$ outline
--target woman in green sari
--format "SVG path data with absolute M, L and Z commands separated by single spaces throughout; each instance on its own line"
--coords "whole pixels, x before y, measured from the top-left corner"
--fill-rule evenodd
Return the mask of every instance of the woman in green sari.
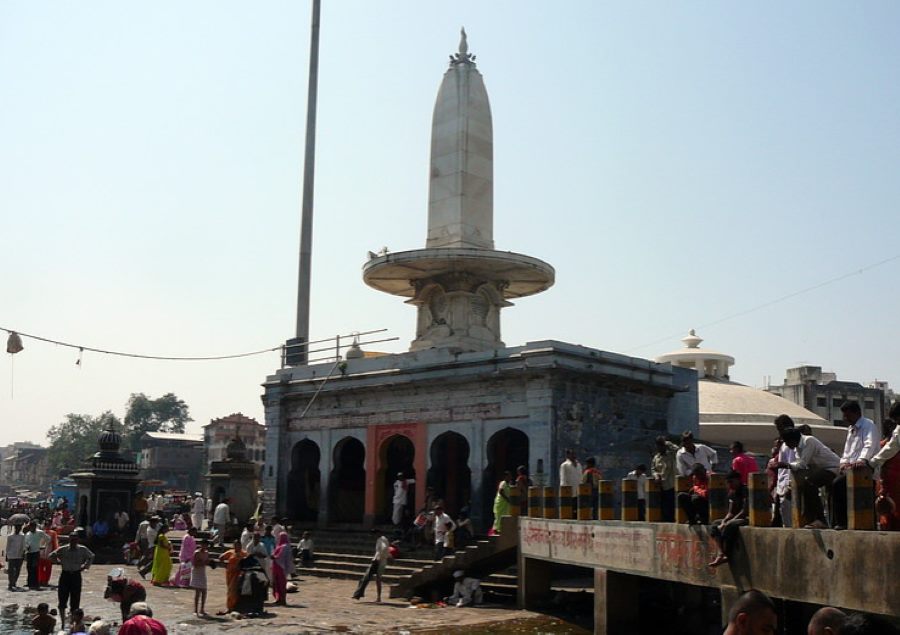
M 153 585 L 158 586 L 168 586 L 172 567 L 171 556 L 171 544 L 165 535 L 168 530 L 167 526 L 162 526 L 159 531 L 156 539 L 153 563 L 151 571 L 151 580 Z
M 493 509 L 494 519 L 493 530 L 495 534 L 499 534 L 501 527 L 501 518 L 506 515 L 509 515 L 512 480 L 512 475 L 510 471 L 505 471 L 503 480 L 499 483 L 495 497 Z

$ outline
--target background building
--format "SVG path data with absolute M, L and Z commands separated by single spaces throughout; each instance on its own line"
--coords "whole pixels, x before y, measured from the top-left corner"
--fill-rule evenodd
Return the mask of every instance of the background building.
M 261 469 L 266 459 L 266 427 L 254 419 L 246 416 L 241 413 L 235 413 L 224 417 L 212 420 L 203 427 L 204 463 L 207 472 L 212 461 L 225 461 L 227 444 L 237 436 L 241 439 L 246 447 L 246 459 L 258 464 Z
M 813 412 L 836 426 L 845 426 L 839 406 L 846 401 L 855 401 L 859 403 L 864 416 L 880 424 L 884 417 L 888 406 L 885 399 L 885 391 L 876 381 L 868 387 L 856 382 L 838 380 L 836 374 L 831 372 L 823 372 L 820 366 L 804 365 L 786 370 L 786 376 L 783 384 L 779 386 L 768 386 L 768 391 L 783 397 Z M 879 382 L 885 386 L 887 382 Z
M 195 491 L 200 487 L 201 477 L 204 472 L 203 453 L 203 436 L 198 434 L 147 432 L 141 438 L 141 447 L 136 461 L 141 471 L 142 480 L 156 483 L 149 489 L 167 489 Z

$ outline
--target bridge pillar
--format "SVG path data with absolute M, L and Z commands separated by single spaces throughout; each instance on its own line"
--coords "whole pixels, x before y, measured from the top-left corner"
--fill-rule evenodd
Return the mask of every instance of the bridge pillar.
M 634 632 L 634 625 L 639 624 L 639 577 L 598 568 L 594 572 L 594 633 L 598 635 L 615 635 Z
M 541 602 L 545 602 L 551 593 L 552 571 L 552 562 L 519 556 L 519 564 L 521 572 L 518 577 L 519 581 L 517 596 L 517 601 L 519 608 L 532 610 L 537 608 Z
M 598 505 L 597 520 L 614 520 L 615 505 L 614 496 L 614 485 L 613 481 L 605 480 L 600 480 L 598 483 Z

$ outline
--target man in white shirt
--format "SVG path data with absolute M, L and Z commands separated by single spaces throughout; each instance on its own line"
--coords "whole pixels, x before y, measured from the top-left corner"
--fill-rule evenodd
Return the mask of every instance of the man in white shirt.
M 40 586 L 38 580 L 38 563 L 40 555 L 42 549 L 49 545 L 50 541 L 50 536 L 40 529 L 35 521 L 31 521 L 26 528 L 25 541 L 25 553 L 27 572 L 27 585 L 29 589 L 40 590 Z
M 240 540 L 241 546 L 244 551 L 249 551 L 249 547 L 253 541 L 254 533 L 255 529 L 253 523 L 247 523 L 244 528 L 240 536 Z
M 560 487 L 572 486 L 577 487 L 581 482 L 582 468 L 576 457 L 574 449 L 566 449 L 565 454 L 565 460 L 559 465 L 559 479 Z
M 195 497 L 192 503 L 192 524 L 199 531 L 203 531 L 203 523 L 206 511 L 206 502 L 200 492 L 196 492 Z
M 213 524 L 217 531 L 216 541 L 219 545 L 223 545 L 226 529 L 231 520 L 230 511 L 227 498 L 220 502 L 216 507 L 213 513 Z
M 393 485 L 394 489 L 392 501 L 393 508 L 392 515 L 392 521 L 395 527 L 399 527 L 403 519 L 404 512 L 408 499 L 408 486 L 415 483 L 414 479 L 405 479 L 403 472 L 399 472 Z
M 863 417 L 858 403 L 854 401 L 846 401 L 841 406 L 843 419 L 848 425 L 848 431 L 843 453 L 840 459 L 840 473 L 833 485 L 832 500 L 832 524 L 835 529 L 847 528 L 847 520 L 846 471 L 852 468 L 855 463 L 873 458 L 879 449 L 880 433 L 870 419 Z
M 774 490 L 774 503 L 782 521 L 782 527 L 792 527 L 792 513 L 791 509 L 792 501 L 791 488 L 791 473 L 789 468 L 779 468 L 777 472 L 776 482 Z M 779 447 L 777 456 L 772 461 L 774 466 L 780 463 L 791 463 L 797 459 L 796 450 L 787 446 L 783 441 L 781 436 L 784 430 L 794 427 L 794 422 L 788 415 L 782 414 L 777 417 L 774 422 L 779 435 L 776 441 Z
M 390 554 L 389 550 L 390 543 L 387 537 L 376 529 L 372 529 L 372 533 L 378 536 L 376 540 L 374 556 L 366 572 L 359 582 L 356 590 L 351 597 L 357 600 L 361 599 L 370 580 L 375 577 L 376 581 L 377 595 L 376 602 L 381 603 L 382 583 L 382 577 L 386 569 Z
M 647 482 L 649 478 L 646 473 L 647 469 L 646 465 L 640 464 L 626 475 L 627 479 L 637 480 L 638 521 L 644 521 L 646 517 L 646 500 Z
M 685 431 L 682 435 L 682 447 L 676 452 L 676 468 L 679 475 L 684 476 L 690 476 L 696 463 L 703 466 L 707 473 L 712 473 L 717 463 L 717 455 L 715 451 L 703 444 L 695 443 L 693 433 L 689 431 Z
M 798 491 L 793 491 L 794 505 L 799 505 L 802 522 L 806 528 L 826 528 L 824 512 L 818 491 L 818 487 L 825 487 L 830 490 L 839 470 L 840 458 L 815 437 L 803 435 L 795 428 L 787 428 L 782 433 L 782 438 L 785 445 L 796 450 L 796 460 L 789 462 L 780 462 L 775 466 L 779 469 L 788 468 L 793 473 Z
M 21 531 L 21 525 L 16 524 L 12 533 L 7 536 L 5 553 L 6 559 L 9 590 L 14 590 L 18 588 L 17 584 L 21 569 L 25 553 L 25 538 Z
M 434 508 L 434 522 L 435 560 L 440 561 L 446 553 L 447 549 L 448 536 L 456 527 L 455 523 L 448 514 L 445 513 L 442 506 L 439 505 Z

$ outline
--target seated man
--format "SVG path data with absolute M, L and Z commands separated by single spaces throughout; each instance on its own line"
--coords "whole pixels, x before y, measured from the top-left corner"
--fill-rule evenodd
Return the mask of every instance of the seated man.
M 686 515 L 688 524 L 709 524 L 708 479 L 707 472 L 703 465 L 696 463 L 691 472 L 692 484 L 689 492 L 680 492 L 677 497 L 678 505 Z
M 808 528 L 826 528 L 824 510 L 818 492 L 818 487 L 825 487 L 830 494 L 832 485 L 839 471 L 840 458 L 815 437 L 804 435 L 796 428 L 788 428 L 783 431 L 782 440 L 788 447 L 796 450 L 797 458 L 789 463 L 780 462 L 774 467 L 790 469 L 795 480 L 797 491 L 792 491 L 794 505 L 799 505 L 802 525 Z
M 748 525 L 748 495 L 747 486 L 742 483 L 742 474 L 734 470 L 727 474 L 726 479 L 729 498 L 728 512 L 724 518 L 713 521 L 709 534 L 716 540 L 718 547 L 718 555 L 708 566 L 715 567 L 727 562 L 732 554 L 738 536 L 739 527 Z
M 470 577 L 465 577 L 463 570 L 457 570 L 453 572 L 454 582 L 454 587 L 453 594 L 445 599 L 446 604 L 458 607 L 470 606 L 483 603 L 483 593 L 480 587 L 480 580 Z

